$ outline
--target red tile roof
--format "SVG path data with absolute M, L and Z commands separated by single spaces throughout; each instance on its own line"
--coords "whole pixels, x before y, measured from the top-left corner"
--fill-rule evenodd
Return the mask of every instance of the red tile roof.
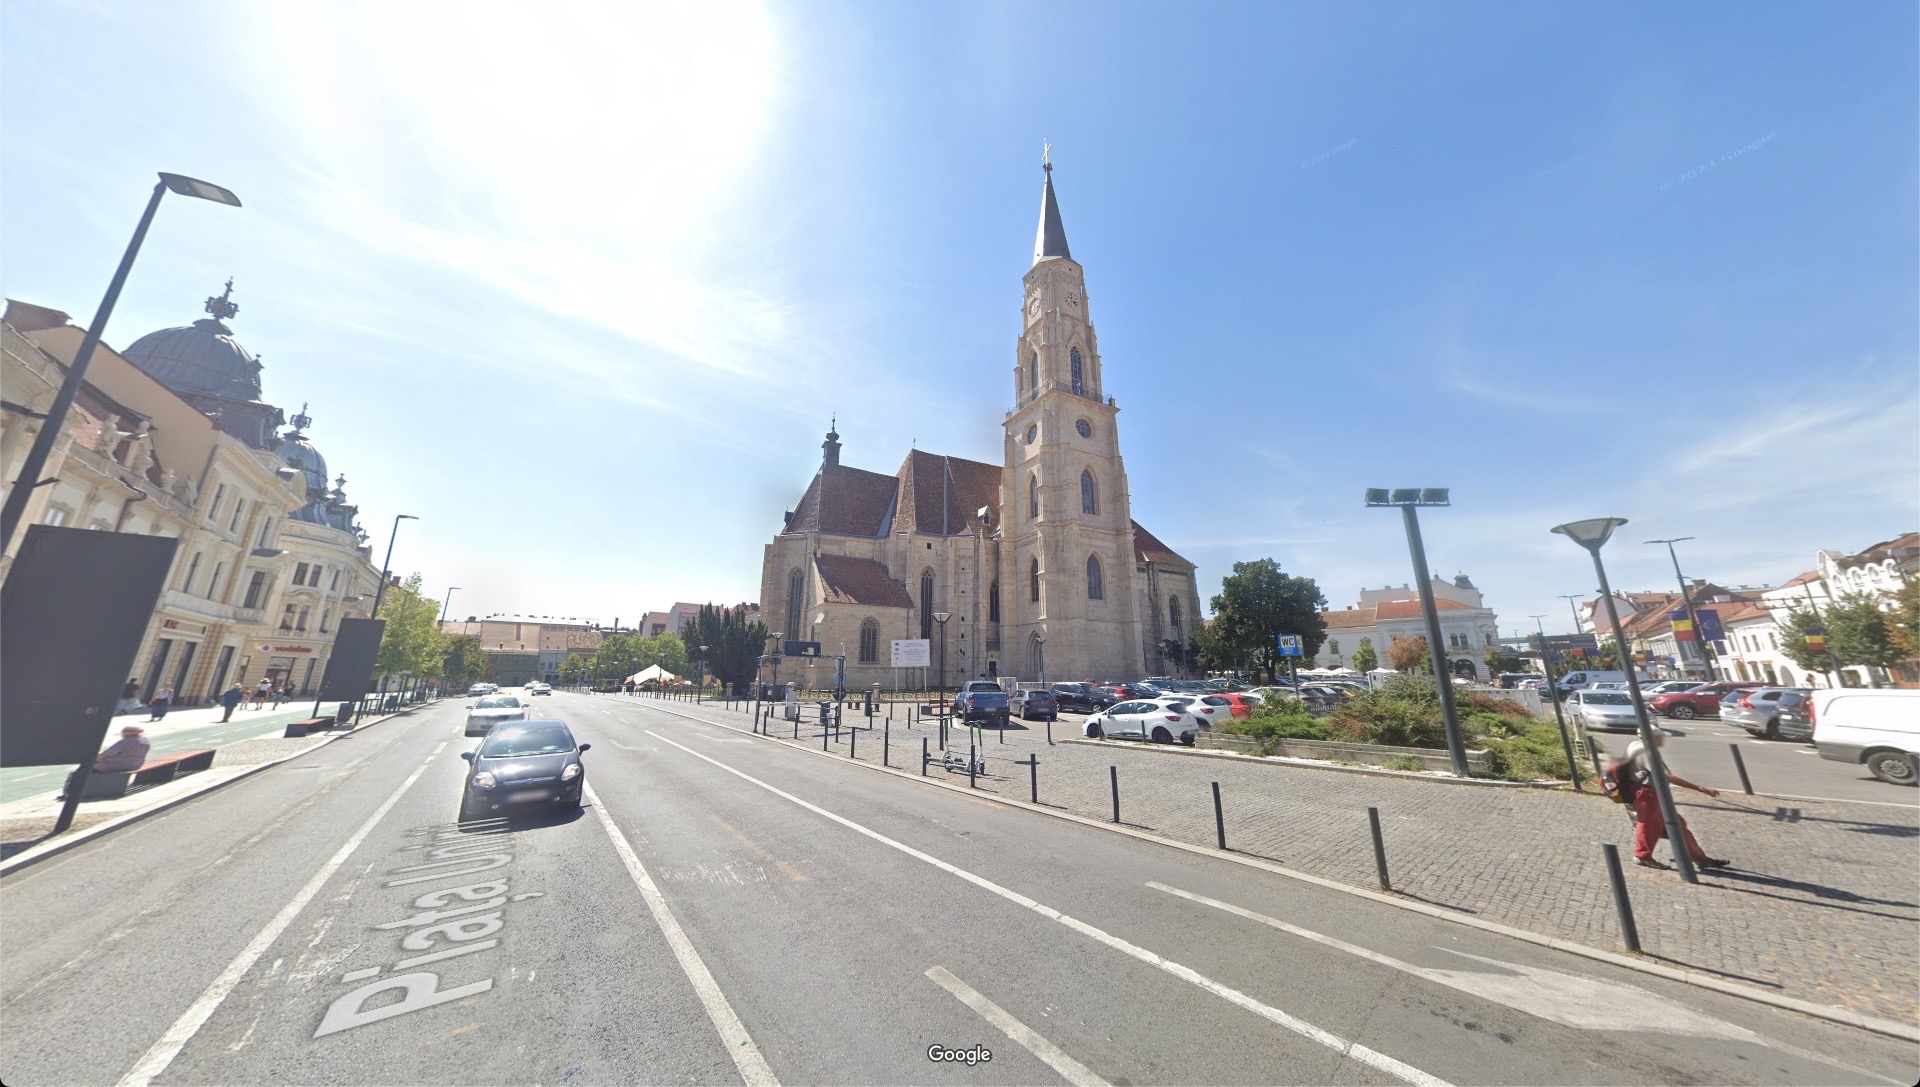
M 891 578 L 885 565 L 875 560 L 825 554 L 815 556 L 815 564 L 823 584 L 825 602 L 863 605 L 873 607 L 912 608 L 912 601 L 903 582 Z
M 1187 566 L 1193 565 L 1140 525 L 1137 521 L 1130 522 L 1134 537 L 1134 550 L 1137 563 L 1175 564 Z
M 1338 611 L 1322 612 L 1321 616 L 1328 630 L 1371 627 L 1376 621 L 1376 608 L 1355 608 Z
M 1422 617 L 1422 610 L 1420 600 L 1390 601 L 1380 603 L 1374 610 L 1377 618 L 1382 620 L 1413 619 Z M 1465 605 L 1453 600 L 1437 596 L 1434 601 L 1437 612 L 1452 610 L 1472 610 Z
M 1000 503 L 1001 467 L 917 450 L 911 451 L 897 474 L 900 502 L 894 532 L 908 531 L 926 535 L 962 535 L 977 532 L 982 527 L 977 513 L 982 507 L 997 511 Z
M 894 504 L 898 482 L 892 477 L 840 465 L 834 472 L 817 472 L 785 528 L 786 532 L 823 532 L 844 535 L 875 537 L 885 534 L 887 515 Z

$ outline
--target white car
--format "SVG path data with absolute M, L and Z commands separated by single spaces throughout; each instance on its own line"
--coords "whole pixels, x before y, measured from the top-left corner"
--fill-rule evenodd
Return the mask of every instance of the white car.
M 1164 744 L 1179 742 L 1191 747 L 1198 732 L 1209 727 L 1192 710 L 1192 698 L 1163 697 L 1149 700 L 1128 700 L 1088 717 L 1084 725 L 1085 735 L 1091 738 L 1136 738 Z
M 529 695 L 551 695 L 551 686 L 543 682 L 536 681 L 528 684 L 527 689 Z
M 464 736 L 485 736 L 496 725 L 506 722 L 524 721 L 529 719 L 529 704 L 518 696 L 493 694 L 481 697 L 477 702 L 470 705 L 464 731 Z
M 1668 693 L 1682 693 L 1696 689 L 1705 685 L 1702 681 L 1666 680 L 1650 685 L 1642 685 L 1642 694 L 1649 699 L 1659 694 Z
M 1862 765 L 1879 780 L 1900 786 L 1917 784 L 1909 753 L 1920 753 L 1920 690 L 1842 688 L 1814 690 L 1809 708 L 1813 719 L 1813 741 L 1821 758 Z
M 1625 691 L 1586 689 L 1574 691 L 1567 695 L 1566 704 L 1576 721 L 1589 730 L 1638 730 L 1639 717 L 1629 693 Z

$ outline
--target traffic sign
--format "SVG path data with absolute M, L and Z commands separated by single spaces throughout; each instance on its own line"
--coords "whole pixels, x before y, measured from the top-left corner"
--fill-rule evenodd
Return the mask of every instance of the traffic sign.
M 1278 655 L 1284 657 L 1304 657 L 1302 639 L 1299 635 L 1279 634 L 1277 638 L 1277 645 Z

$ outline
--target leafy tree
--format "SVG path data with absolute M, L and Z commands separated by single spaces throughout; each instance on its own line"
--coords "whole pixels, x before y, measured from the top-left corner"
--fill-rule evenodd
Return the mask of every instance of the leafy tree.
M 1226 643 L 1222 637 L 1220 624 L 1216 621 L 1211 623 L 1196 624 L 1189 641 L 1190 659 L 1200 667 L 1212 670 L 1240 672 L 1247 667 L 1250 655 L 1246 650 Z
M 1840 597 L 1825 613 L 1828 644 L 1836 660 L 1843 666 L 1860 666 L 1872 669 L 1890 669 L 1901 661 L 1905 655 L 1899 643 L 1897 615 L 1887 611 L 1871 595 L 1855 593 Z M 1879 686 L 1875 673 L 1868 671 L 1869 683 Z
M 632 633 L 612 633 L 605 636 L 596 651 L 593 661 L 592 675 L 597 681 L 619 681 L 641 669 L 639 647 L 640 635 Z
M 471 634 L 447 638 L 441 671 L 446 689 L 459 691 L 488 676 L 490 664 L 488 656 L 483 650 L 480 638 Z
M 595 658 L 580 654 L 569 654 L 558 666 L 557 673 L 562 682 L 571 683 L 578 683 L 592 678 L 595 671 Z
M 1892 632 L 1894 644 L 1907 659 L 1920 658 L 1920 578 L 1908 578 L 1895 594 L 1894 625 Z
M 1363 672 L 1372 672 L 1378 665 L 1378 656 L 1371 643 L 1371 639 L 1363 639 L 1352 655 L 1351 666 L 1356 670 Z
M 761 621 L 749 619 L 744 609 L 729 609 L 707 604 L 681 630 L 681 640 L 685 646 L 706 646 L 706 670 L 730 690 L 744 692 L 753 679 L 759 657 L 764 651 L 770 633 Z
M 1221 642 L 1251 654 L 1270 676 L 1275 676 L 1280 663 L 1277 645 L 1278 634 L 1300 635 L 1305 658 L 1316 657 L 1325 639 L 1325 625 L 1319 611 L 1327 604 L 1314 579 L 1287 575 L 1275 560 L 1268 558 L 1233 564 L 1232 573 L 1223 579 L 1222 593 L 1211 599 L 1215 617 L 1210 626 L 1219 628 Z
M 1483 661 L 1492 674 L 1496 674 L 1518 670 L 1521 664 L 1521 658 L 1508 647 L 1496 644 L 1487 646 L 1483 655 Z
M 416 572 L 400 585 L 389 586 L 382 600 L 380 615 L 385 624 L 380 650 L 376 660 L 376 670 L 383 674 L 410 674 L 421 677 L 438 675 L 446 659 L 445 644 L 447 636 L 441 631 L 437 622 L 439 605 L 421 594 L 422 576 Z
M 690 664 L 685 642 L 675 633 L 663 633 L 658 635 L 639 639 L 637 646 L 641 670 L 654 665 L 676 676 L 689 676 Z
M 1387 650 L 1388 661 L 1391 667 L 1403 673 L 1418 671 L 1423 674 L 1431 674 L 1432 667 L 1427 639 L 1423 636 L 1408 636 L 1400 635 L 1393 638 Z
M 1173 665 L 1177 677 L 1184 678 L 1187 659 L 1185 647 L 1176 639 L 1169 638 L 1161 640 L 1158 644 L 1158 649 L 1162 658 Z

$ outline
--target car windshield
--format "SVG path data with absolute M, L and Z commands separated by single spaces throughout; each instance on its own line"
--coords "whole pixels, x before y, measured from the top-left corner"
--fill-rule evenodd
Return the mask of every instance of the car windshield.
M 512 729 L 496 732 L 488 738 L 481 752 L 482 758 L 492 758 L 552 754 L 570 751 L 574 746 L 573 736 L 563 726 L 530 729 Z
M 520 704 L 516 696 L 488 696 L 480 699 L 476 704 L 475 709 L 519 708 Z
M 1624 693 L 1609 691 L 1590 691 L 1585 693 L 1584 703 L 1613 706 L 1628 706 L 1632 704 L 1629 696 Z

